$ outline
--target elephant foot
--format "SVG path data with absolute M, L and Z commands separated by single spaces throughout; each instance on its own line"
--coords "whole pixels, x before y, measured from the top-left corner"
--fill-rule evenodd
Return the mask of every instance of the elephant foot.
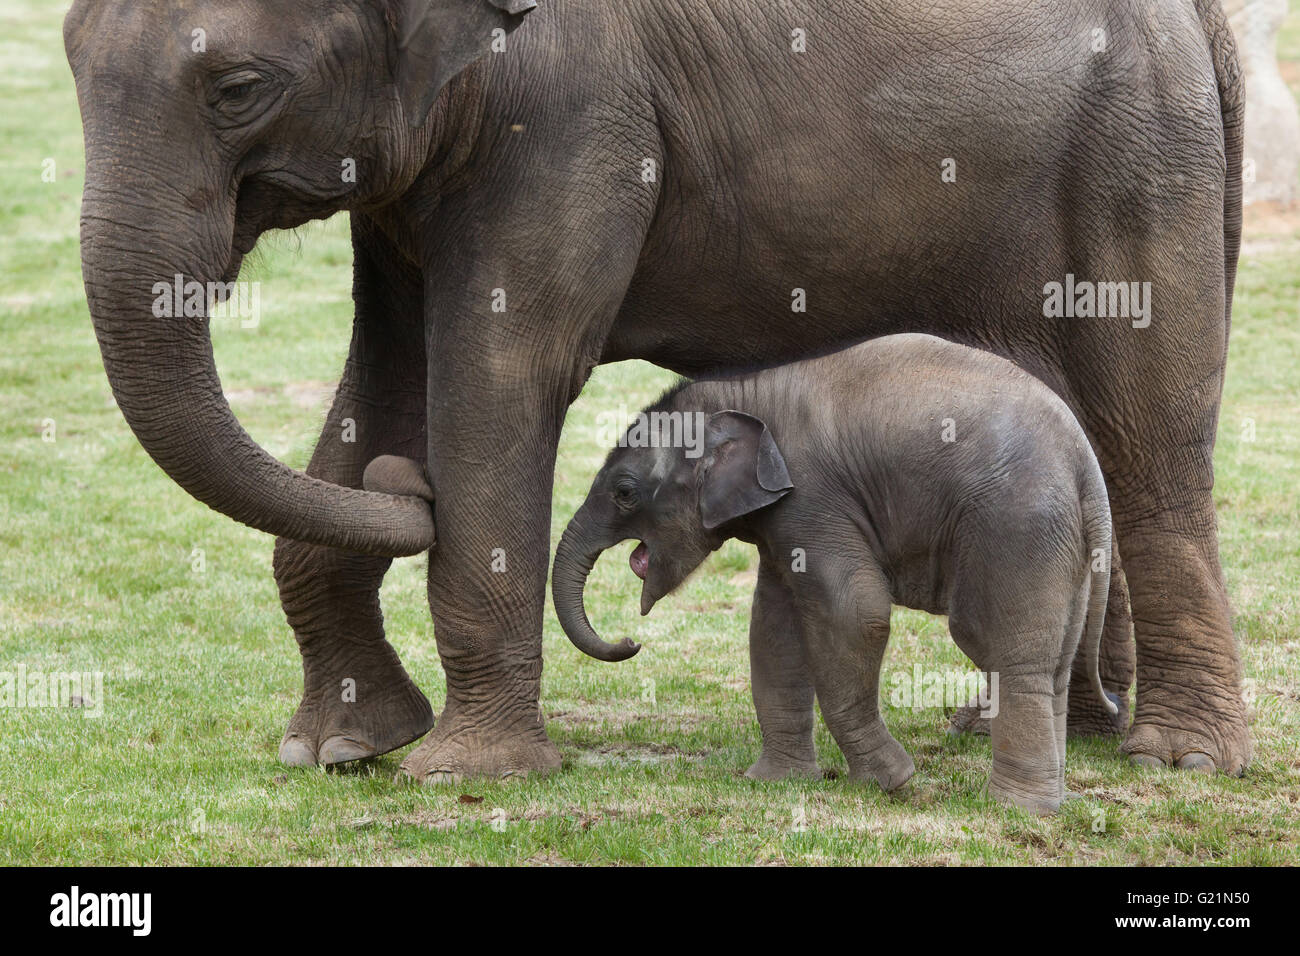
M 1140 711 L 1121 749 L 1136 766 L 1182 769 L 1212 774 L 1220 772 L 1235 776 L 1243 776 L 1251 755 L 1251 745 L 1243 707 L 1238 699 L 1237 707 L 1225 713 L 1218 713 L 1223 722 L 1199 727 L 1171 726 L 1169 719 L 1159 720 Z M 1190 722 L 1186 713 L 1180 713 L 1177 720 L 1185 726 Z
M 887 793 L 896 791 L 907 783 L 915 773 L 915 765 L 909 754 L 892 737 L 884 746 L 866 756 L 849 760 L 849 779 L 863 781 L 873 780 Z
M 1041 816 L 1049 816 L 1057 813 L 1064 797 L 1069 800 L 1076 795 L 1057 792 L 1041 792 L 1017 786 L 1006 781 L 998 780 L 996 773 L 990 780 L 988 789 L 990 796 L 1000 803 L 1021 808 Z
M 558 770 L 561 764 L 560 754 L 539 723 L 535 731 L 504 736 L 461 716 L 449 716 L 445 711 L 439 725 L 402 763 L 399 774 L 424 784 L 452 783 L 468 777 L 506 778 L 523 777 L 533 774 L 545 775 Z
M 795 777 L 820 778 L 822 774 L 815 759 L 793 759 L 772 755 L 764 751 L 758 760 L 745 771 L 745 777 L 752 779 L 772 781 Z
M 958 708 L 951 716 L 947 730 L 949 737 L 967 733 L 986 736 L 991 736 L 991 719 L 985 715 L 983 710 L 974 698 L 971 703 Z
M 1117 694 L 1107 689 L 1106 697 L 1117 706 L 1117 713 L 1112 715 L 1099 703 L 1090 685 L 1071 691 L 1067 721 L 1067 734 L 1071 736 L 1103 736 L 1122 735 L 1127 728 L 1129 719 L 1127 692 Z
M 385 644 L 381 650 L 350 654 L 347 660 L 332 662 L 328 669 L 304 659 L 308 686 L 279 747 L 279 761 L 289 766 L 334 765 L 385 754 L 419 739 L 435 725 L 431 705 L 402 668 L 391 648 Z

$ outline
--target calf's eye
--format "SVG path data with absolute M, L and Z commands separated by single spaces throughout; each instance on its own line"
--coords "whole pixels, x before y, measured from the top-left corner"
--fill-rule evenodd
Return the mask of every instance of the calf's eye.
M 627 507 L 635 504 L 637 499 L 637 491 L 634 485 L 627 484 L 618 484 L 614 490 L 614 498 L 616 503 L 623 507 Z

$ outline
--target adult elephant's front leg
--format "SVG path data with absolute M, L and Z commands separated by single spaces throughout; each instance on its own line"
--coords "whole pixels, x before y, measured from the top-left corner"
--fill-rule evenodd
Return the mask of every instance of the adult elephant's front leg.
M 434 724 L 428 701 L 410 679 L 385 635 L 378 591 L 391 560 L 278 538 L 274 554 L 274 570 L 284 611 L 298 642 L 304 673 L 304 695 L 278 750 L 281 761 L 292 766 L 335 764 L 389 752 L 423 736 Z M 356 317 L 348 361 L 307 472 L 310 476 L 360 489 L 365 466 L 378 455 L 395 454 L 423 461 L 425 454 L 425 372 L 421 292 L 416 271 L 400 265 L 401 255 L 363 219 L 353 218 Z
M 549 553 L 549 529 L 554 461 L 564 411 L 577 386 L 573 380 L 535 374 L 546 363 L 544 349 L 521 348 L 514 358 L 473 347 L 473 364 L 444 353 L 434 361 L 440 380 L 430 382 L 431 392 L 443 396 L 430 420 L 430 447 L 437 450 L 432 477 L 437 494 L 435 516 L 440 538 L 430 558 L 428 592 L 438 649 L 447 681 L 446 706 L 433 733 L 402 763 L 403 770 L 418 781 L 439 782 L 465 775 L 504 776 L 559 769 L 560 754 L 545 734 L 539 706 L 542 614 Z
M 485 175 L 472 189 L 442 196 L 436 220 L 425 225 L 425 286 L 428 369 L 428 455 L 438 541 L 430 555 L 428 595 L 446 681 L 446 705 L 434 730 L 403 762 L 403 770 L 418 781 L 435 782 L 463 775 L 501 776 L 554 771 L 561 755 L 545 734 L 540 708 L 542 629 L 555 458 L 565 413 L 599 359 L 638 262 L 656 199 L 653 187 L 628 193 L 626 152 L 607 149 L 604 120 L 591 129 L 546 130 L 544 120 L 528 127 L 530 151 L 522 165 L 503 147 L 499 166 L 485 161 Z M 654 157 L 651 125 L 641 155 Z

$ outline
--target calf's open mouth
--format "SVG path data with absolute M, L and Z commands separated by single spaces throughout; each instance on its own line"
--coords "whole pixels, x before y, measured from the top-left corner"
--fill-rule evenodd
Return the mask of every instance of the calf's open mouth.
M 647 547 L 644 542 L 639 542 L 629 557 L 629 564 L 632 570 L 640 579 L 644 580 L 648 571 L 649 561 L 649 556 Z

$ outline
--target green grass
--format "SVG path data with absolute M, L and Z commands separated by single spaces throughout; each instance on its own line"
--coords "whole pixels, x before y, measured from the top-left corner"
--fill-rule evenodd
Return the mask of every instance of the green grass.
M 919 767 L 909 794 L 898 800 L 839 779 L 759 785 L 738 775 L 757 756 L 758 734 L 748 690 L 746 629 L 756 558 L 733 542 L 648 618 L 639 619 L 626 545 L 600 562 L 588 591 L 593 622 L 608 637 L 636 632 L 646 647 L 635 660 L 615 668 L 579 656 L 546 611 L 543 707 L 565 769 L 547 779 L 428 788 L 393 783 L 402 752 L 344 773 L 287 770 L 276 763 L 276 746 L 300 695 L 301 671 L 270 573 L 272 540 L 199 506 L 150 463 L 112 403 L 88 319 L 79 274 L 77 225 L 82 163 L 79 121 L 55 11 L 33 0 L 5 0 L 0 9 L 3 98 L 0 123 L 0 567 L 0 670 L 92 670 L 105 674 L 101 718 L 73 709 L 0 709 L 0 863 L 519 863 L 1272 864 L 1297 862 L 1300 831 L 1300 613 L 1296 599 L 1300 515 L 1300 243 L 1276 243 L 1243 262 L 1217 462 L 1223 556 L 1252 702 L 1255 759 L 1243 780 L 1140 771 L 1119 757 L 1115 740 L 1071 741 L 1067 781 L 1085 796 L 1048 821 L 993 804 L 983 791 L 991 760 L 987 740 L 946 740 L 943 712 L 887 709 L 886 720 Z M 219 367 L 240 419 L 264 446 L 297 468 L 305 465 L 346 350 L 350 318 L 347 224 L 339 218 L 262 243 L 263 320 L 255 330 L 219 325 L 214 338 Z M 600 368 L 568 417 L 553 508 L 556 535 L 580 500 L 605 451 L 595 441 L 597 411 L 649 400 L 670 376 L 644 364 Z M 381 592 L 391 638 L 415 680 L 441 709 L 444 684 L 424 598 L 424 559 L 397 561 Z M 900 610 L 885 668 L 967 666 L 938 619 Z M 844 771 L 843 759 L 822 727 L 818 740 L 824 767 Z M 56 182 L 40 181 L 45 157 L 57 161 Z M 42 441 L 43 420 L 55 421 L 56 441 Z M 1243 441 L 1245 418 L 1255 421 L 1255 441 Z M 192 570 L 195 548 L 204 550 L 204 571 Z

